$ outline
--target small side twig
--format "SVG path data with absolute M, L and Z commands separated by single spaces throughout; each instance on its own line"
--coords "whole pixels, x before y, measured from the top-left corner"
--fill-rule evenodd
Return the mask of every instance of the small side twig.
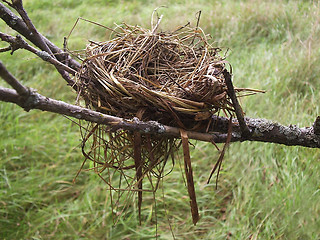
M 39 57 L 44 56 L 46 57 L 44 58 L 49 60 L 48 55 L 52 57 L 53 59 L 57 58 L 55 56 L 48 45 L 44 37 L 39 33 L 29 17 L 23 6 L 22 0 L 12 0 L 12 7 L 16 9 L 17 13 L 18 12 L 30 31 L 31 31 L 32 35 L 34 35 L 39 47 L 40 48 L 47 53 L 49 54 L 47 55 L 39 55 L 41 56 Z M 71 86 L 75 86 L 72 80 L 68 74 L 66 73 L 64 69 L 57 67 L 57 70 L 60 74 Z
M 251 135 L 251 133 L 244 119 L 244 115 L 240 105 L 236 96 L 234 88 L 232 82 L 230 73 L 225 69 L 224 69 L 223 73 L 227 87 L 228 91 L 228 95 L 230 98 L 233 104 L 235 111 L 240 127 L 242 136 L 244 139 L 248 139 Z
M 25 23 L 34 36 L 36 37 L 41 48 L 42 49 L 47 52 L 52 56 L 54 57 L 54 56 L 51 50 L 48 46 L 40 33 L 39 33 L 29 17 L 23 6 L 23 4 L 22 0 L 12 0 L 12 5 L 11 5 L 19 14 L 22 18 Z
M 319 136 L 320 136 L 320 116 L 318 116 L 315 121 L 313 125 L 314 133 Z
M 28 95 L 29 93 L 29 92 L 28 88 L 24 86 L 8 71 L 5 67 L 1 61 L 0 62 L 0 76 L 11 86 L 16 90 L 19 95 L 24 96 Z
M 40 48 L 41 50 L 45 51 L 45 49 L 43 49 L 38 41 L 38 38 L 32 34 L 30 34 L 30 31 L 24 21 L 16 15 L 8 8 L 4 5 L 5 4 L 0 3 L 0 17 L 7 25 L 30 41 L 36 46 Z M 63 62 L 66 58 L 65 54 L 62 49 L 61 49 L 54 44 L 42 35 L 39 33 L 44 41 L 54 54 L 57 59 L 61 62 Z M 68 62 L 70 67 L 76 70 L 80 68 L 81 64 L 74 59 L 72 58 L 68 55 Z M 9 6 L 11 6 L 10 3 Z
M 11 51 L 11 46 L 7 46 L 9 47 L 1 48 L 0 49 L 0 53 L 4 52 Z
M 76 71 L 54 58 L 48 53 L 44 51 L 40 51 L 37 49 L 28 44 L 22 37 L 18 35 L 15 37 L 9 35 L 4 33 L 0 32 L 0 39 L 9 43 L 10 45 L 11 55 L 15 51 L 19 49 L 24 49 L 29 51 L 35 54 L 41 58 L 43 60 L 50 63 L 56 67 L 56 68 L 62 76 L 71 86 L 75 86 L 74 81 L 64 72 L 67 72 L 75 76 L 76 72 Z

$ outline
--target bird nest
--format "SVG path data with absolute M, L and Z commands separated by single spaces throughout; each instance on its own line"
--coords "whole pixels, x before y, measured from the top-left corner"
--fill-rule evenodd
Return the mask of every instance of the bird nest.
M 111 40 L 103 42 L 90 41 L 85 51 L 85 59 L 76 77 L 79 93 L 85 100 L 86 106 L 103 113 L 127 119 L 137 118 L 142 121 L 152 121 L 186 130 L 205 132 L 213 131 L 212 115 L 217 114 L 221 111 L 230 116 L 233 110 L 233 106 L 228 96 L 223 72 L 226 63 L 225 58 L 219 54 L 222 49 L 212 46 L 209 42 L 209 37 L 198 27 L 184 26 L 172 32 L 157 32 L 158 24 L 151 30 L 140 27 L 124 24 L 117 27 L 113 32 Z M 174 164 L 175 154 L 181 144 L 181 140 L 172 137 L 152 135 L 126 130 L 113 130 L 109 126 L 89 123 L 84 129 L 82 149 L 85 157 L 93 162 L 92 167 L 109 186 L 111 190 L 119 192 L 119 197 L 124 191 L 138 192 L 139 208 L 141 208 L 142 196 L 142 191 L 155 191 L 158 187 L 159 181 L 165 174 L 165 166 L 170 158 Z M 191 201 L 196 205 L 192 179 L 191 175 L 191 182 L 188 181 L 188 188 Z M 191 207 L 195 223 L 197 220 L 197 210 L 195 205 Z M 115 207 L 122 206 L 120 198 L 115 203 Z M 143 179 L 147 179 L 147 185 L 142 185 Z M 187 179 L 191 172 L 186 168 Z

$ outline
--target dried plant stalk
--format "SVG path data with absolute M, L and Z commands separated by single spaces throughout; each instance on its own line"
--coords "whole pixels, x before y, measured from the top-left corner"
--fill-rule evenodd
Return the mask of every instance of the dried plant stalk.
M 185 130 L 204 131 L 215 131 L 210 117 L 221 110 L 230 116 L 234 109 L 227 93 L 227 88 L 223 73 L 226 62 L 218 53 L 222 50 L 209 44 L 208 38 L 199 27 L 193 28 L 186 26 L 174 32 L 155 32 L 159 24 L 152 30 L 148 30 L 141 27 L 124 24 L 118 27 L 112 40 L 104 42 L 96 42 L 90 41 L 85 51 L 86 57 L 76 77 L 79 93 L 86 101 L 87 106 L 101 112 L 120 117 L 130 119 L 136 117 L 140 120 L 147 121 L 153 120 L 164 124 L 181 128 L 184 137 L 182 143 L 185 155 L 186 173 L 194 225 L 198 221 L 199 217 L 193 182 L 192 171 L 187 138 Z M 95 125 L 88 128 L 88 132 L 84 134 L 83 147 L 83 153 L 86 158 L 94 162 L 94 169 L 106 182 L 112 190 L 120 192 L 124 190 L 131 192 L 138 191 L 138 197 L 139 217 L 141 209 L 143 184 L 144 179 L 151 181 L 152 191 L 157 189 L 160 178 L 164 176 L 163 169 L 169 158 L 173 157 L 181 144 L 181 140 L 160 136 L 149 135 L 123 130 L 114 131 L 106 126 Z M 156 177 L 156 183 L 152 183 L 151 176 Z M 103 171 L 106 177 L 101 176 Z M 244 88 L 237 91 L 245 91 Z

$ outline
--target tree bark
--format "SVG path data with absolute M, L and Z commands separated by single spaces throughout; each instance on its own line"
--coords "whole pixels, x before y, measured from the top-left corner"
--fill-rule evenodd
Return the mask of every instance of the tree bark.
M 30 91 L 30 95 L 26 97 L 22 97 L 14 90 L 6 88 L 0 87 L 0 101 L 15 103 L 27 111 L 34 109 L 51 112 L 101 124 L 110 125 L 110 130 L 114 131 L 121 129 L 136 131 L 143 133 L 171 136 L 180 138 L 180 129 L 175 127 L 167 126 L 154 121 L 143 122 L 135 118 L 130 120 L 112 116 L 81 107 L 70 104 L 43 96 L 34 91 Z M 313 127 L 307 127 L 299 128 L 293 125 L 285 126 L 278 123 L 263 119 L 256 119 L 246 117 L 245 122 L 252 134 L 249 138 L 245 138 L 241 137 L 241 130 L 237 120 L 233 120 L 232 133 L 231 142 L 244 141 L 253 141 L 275 143 L 290 146 L 301 146 L 313 148 L 320 148 L 320 135 L 315 134 Z M 215 132 L 206 133 L 190 131 L 187 132 L 189 139 L 201 140 L 202 141 L 218 143 L 224 143 L 227 138 L 229 120 L 226 117 L 212 116 L 215 128 Z M 318 117 L 314 125 L 317 126 L 319 123 Z

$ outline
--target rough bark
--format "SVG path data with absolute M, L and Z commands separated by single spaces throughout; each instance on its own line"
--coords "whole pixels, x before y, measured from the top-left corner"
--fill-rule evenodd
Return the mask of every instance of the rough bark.
M 23 108 L 27 111 L 34 109 L 56 113 L 101 124 L 105 124 L 110 126 L 110 130 L 115 131 L 119 129 L 124 129 L 138 131 L 142 133 L 155 134 L 160 134 L 180 138 L 180 132 L 179 128 L 163 125 L 155 121 L 143 122 L 136 118 L 129 120 L 108 115 L 85 108 L 77 106 L 60 101 L 45 97 L 34 91 L 30 91 L 30 95 L 26 97 L 22 97 L 14 90 L 6 88 L 0 87 L 0 101 L 15 103 Z M 294 125 L 284 126 L 278 123 L 263 119 L 245 118 L 245 121 L 252 134 L 249 138 L 245 138 L 241 137 L 241 130 L 237 120 L 233 121 L 231 142 L 242 141 L 255 141 L 282 144 L 290 146 L 294 145 L 315 148 L 320 148 L 320 135 L 314 134 L 314 127 L 306 127 L 300 128 Z M 208 142 L 223 143 L 226 141 L 229 121 L 226 117 L 213 116 L 213 120 L 216 127 L 216 132 L 206 133 L 187 131 L 189 139 L 199 140 Z

